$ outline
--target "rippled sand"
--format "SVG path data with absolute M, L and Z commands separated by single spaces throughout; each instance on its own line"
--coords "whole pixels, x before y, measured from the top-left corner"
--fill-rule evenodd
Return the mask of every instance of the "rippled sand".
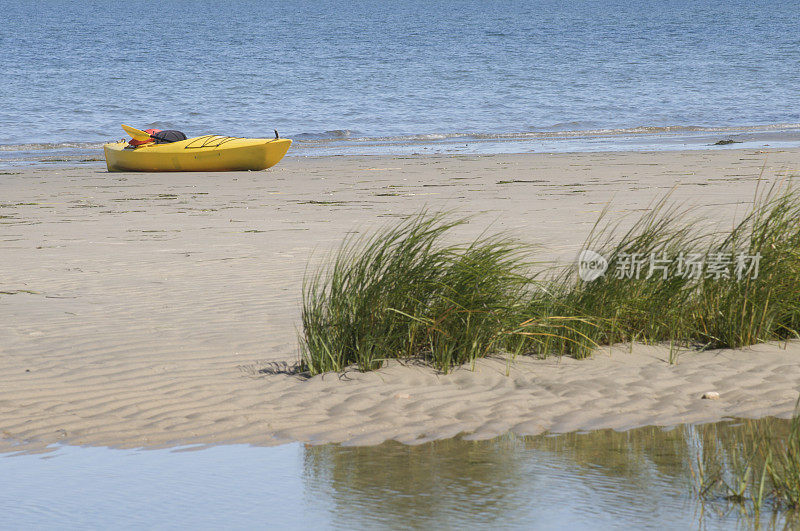
M 152 447 L 191 442 L 273 444 L 291 440 L 372 444 L 389 438 L 411 443 L 463 433 L 482 438 L 512 430 L 520 434 L 712 420 L 727 416 L 788 415 L 798 394 L 800 345 L 764 345 L 748 350 L 681 354 L 677 366 L 668 365 L 664 349 L 636 346 L 578 361 L 564 358 L 481 361 L 476 368 L 441 376 L 426 368 L 395 364 L 374 374 L 325 375 L 308 380 L 259 372 L 296 359 L 299 296 L 305 265 L 318 262 L 350 232 L 364 232 L 425 208 L 478 216 L 459 233 L 466 239 L 484 232 L 505 230 L 537 246 L 542 260 L 571 261 L 601 210 L 611 201 L 611 216 L 635 215 L 671 189 L 676 201 L 693 203 L 708 221 L 724 227 L 747 209 L 760 174 L 767 180 L 799 174 L 800 149 L 766 152 L 728 149 L 704 152 L 465 156 L 288 158 L 269 171 L 249 173 L 109 174 L 101 167 L 5 169 L 0 175 L 0 450 L 38 447 L 58 441 L 79 444 Z M 712 389 L 721 393 L 719 401 L 700 400 L 699 395 Z

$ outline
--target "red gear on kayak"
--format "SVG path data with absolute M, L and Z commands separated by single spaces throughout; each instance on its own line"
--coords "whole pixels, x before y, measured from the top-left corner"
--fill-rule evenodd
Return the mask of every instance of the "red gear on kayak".
M 138 146 L 140 145 L 154 142 L 153 138 L 145 140 L 140 140 L 132 139 L 128 141 L 128 144 L 134 146 Z M 158 129 L 147 129 L 143 131 L 151 135 L 162 131 Z

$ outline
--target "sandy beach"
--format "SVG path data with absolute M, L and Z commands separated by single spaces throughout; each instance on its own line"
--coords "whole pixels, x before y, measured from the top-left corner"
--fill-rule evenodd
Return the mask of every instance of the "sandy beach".
M 733 351 L 682 352 L 673 366 L 665 347 L 620 346 L 581 361 L 556 356 L 546 359 L 486 360 L 444 376 L 419 365 L 394 363 L 375 373 L 326 374 L 308 380 L 272 371 L 297 360 L 297 332 L 302 279 L 308 264 L 317 264 L 349 234 L 366 232 L 426 208 L 475 216 L 458 236 L 505 231 L 537 247 L 537 257 L 546 262 L 570 263 L 602 210 L 609 204 L 612 220 L 634 217 L 671 190 L 674 201 L 695 206 L 703 222 L 726 227 L 751 204 L 759 176 L 767 183 L 800 174 L 800 149 L 763 151 L 724 149 L 710 151 L 459 156 L 288 158 L 267 172 L 151 174 L 109 173 L 95 162 L 83 167 L 29 167 L 0 171 L 0 451 L 36 450 L 52 443 L 150 448 L 188 444 L 248 443 L 263 446 L 288 442 L 375 444 L 391 439 L 411 444 L 460 435 L 484 439 L 510 431 L 520 434 L 714 421 L 726 417 L 788 416 L 794 408 L 800 382 L 800 343 L 773 344 Z M 720 400 L 701 400 L 704 391 L 719 391 Z

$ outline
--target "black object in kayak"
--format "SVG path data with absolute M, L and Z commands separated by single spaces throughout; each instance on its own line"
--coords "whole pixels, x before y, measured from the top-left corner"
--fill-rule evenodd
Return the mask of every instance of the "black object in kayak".
M 163 130 L 152 134 L 151 136 L 155 141 L 156 144 L 163 144 L 186 140 L 187 138 L 185 134 L 179 131 L 175 130 Z

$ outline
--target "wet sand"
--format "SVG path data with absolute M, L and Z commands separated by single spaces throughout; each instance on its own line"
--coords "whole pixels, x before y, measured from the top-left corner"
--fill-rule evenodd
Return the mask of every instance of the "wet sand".
M 682 353 L 677 365 L 669 365 L 666 349 L 639 346 L 620 348 L 580 362 L 565 358 L 480 361 L 475 369 L 439 375 L 427 368 L 394 364 L 373 374 L 324 375 L 308 380 L 259 372 L 297 359 L 298 306 L 303 273 L 353 231 L 362 233 L 426 208 L 476 216 L 458 235 L 466 239 L 487 231 L 506 231 L 537 246 L 537 259 L 571 262 L 602 209 L 610 202 L 612 219 L 635 216 L 672 189 L 673 200 L 694 205 L 707 222 L 726 227 L 749 207 L 760 175 L 767 181 L 800 174 L 800 149 L 773 151 L 723 149 L 716 151 L 469 156 L 288 158 L 269 171 L 248 173 L 110 174 L 97 165 L 73 168 L 37 167 L 0 172 L 0 450 L 31 449 L 55 442 L 132 447 L 153 447 L 179 444 L 239 442 L 275 444 L 292 440 L 373 444 L 389 439 L 412 443 L 461 434 L 482 439 L 511 430 L 520 434 L 717 420 L 726 416 L 789 415 L 800 386 L 800 344 L 764 345 L 738 351 Z M 703 391 L 719 391 L 720 401 L 700 400 Z

